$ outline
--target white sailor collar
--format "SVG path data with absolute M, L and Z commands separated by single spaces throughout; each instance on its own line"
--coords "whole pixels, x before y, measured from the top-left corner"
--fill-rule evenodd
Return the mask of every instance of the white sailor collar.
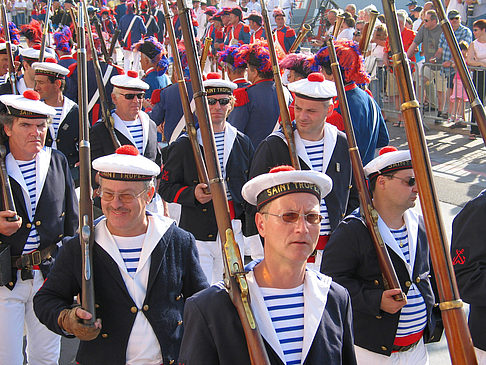
M 148 115 L 144 112 L 140 111 L 137 118 L 141 121 L 142 125 L 143 141 L 143 150 L 142 154 L 144 154 L 148 142 L 149 132 L 149 123 L 150 119 Z M 133 145 L 136 146 L 135 140 L 133 138 L 126 125 L 116 113 L 116 110 L 112 115 L 114 119 L 114 128 L 121 132 L 126 138 L 130 140 Z
M 225 178 L 226 172 L 226 168 L 228 160 L 238 132 L 236 128 L 226 121 L 225 126 L 224 146 L 223 161 L 224 170 L 224 174 L 223 178 Z M 198 143 L 203 146 L 201 134 L 200 129 L 198 129 L 196 134 Z

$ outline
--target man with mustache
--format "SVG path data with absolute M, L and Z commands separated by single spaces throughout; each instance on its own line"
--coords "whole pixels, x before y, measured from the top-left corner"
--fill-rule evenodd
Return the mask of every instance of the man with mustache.
M 55 109 L 40 101 L 39 93 L 29 89 L 22 95 L 1 95 L 0 100 L 7 108 L 7 113 L 1 116 L 2 135 L 7 137 L 8 153 L 5 160 L 10 182 L 15 208 L 5 209 L 3 198 L 0 214 L 0 279 L 0 338 L 0 364 L 20 365 L 24 363 L 23 352 L 23 338 L 25 325 L 27 336 L 27 362 L 33 364 L 50 364 L 57 363 L 60 353 L 60 337 L 52 333 L 38 321 L 33 312 L 33 296 L 41 286 L 54 262 L 55 257 L 64 237 L 74 235 L 78 225 L 78 205 L 67 159 L 61 152 L 44 146 L 50 120 L 56 113 Z M 17 213 L 19 219 L 11 221 Z
M 346 291 L 329 277 L 306 267 L 307 260 L 314 250 L 318 239 L 320 227 L 320 201 L 331 190 L 332 182 L 328 175 L 315 171 L 295 171 L 291 166 L 279 166 L 268 173 L 255 177 L 244 185 L 242 195 L 248 203 L 257 206 L 255 221 L 259 233 L 264 239 L 264 258 L 250 263 L 246 268 L 246 278 L 251 299 L 251 306 L 271 364 L 334 364 L 352 365 L 356 364 L 352 338 L 350 298 Z M 181 364 L 191 365 L 228 364 L 238 365 L 251 364 L 242 327 L 236 312 L 222 281 L 188 299 L 184 313 L 185 329 L 179 360 Z
M 434 342 L 440 339 L 442 327 L 436 325 L 435 303 L 436 298 L 432 289 L 430 275 L 431 273 L 429 251 L 422 217 L 413 211 L 418 192 L 416 184 L 409 150 L 399 151 L 392 146 L 380 150 L 380 155 L 365 166 L 364 171 L 368 179 L 374 207 L 379 215 L 377 225 L 387 249 L 406 299 L 397 302 L 393 296 L 402 294 L 400 289 L 385 289 L 375 249 L 367 227 L 358 209 L 343 220 L 333 233 L 323 252 L 321 271 L 346 288 L 351 295 L 353 311 L 353 322 L 356 356 L 360 365 L 383 364 L 428 364 L 428 356 L 423 342 Z
M 134 146 L 126 145 L 117 149 L 115 154 L 101 157 L 93 161 L 93 168 L 99 172 L 101 204 L 104 216 L 94 228 L 95 242 L 93 246 L 93 272 L 96 307 L 96 321 L 94 326 L 85 326 L 81 320 L 92 318 L 92 314 L 76 306 L 72 306 L 74 296 L 81 292 L 81 254 L 79 238 L 75 237 L 64 245 L 48 278 L 34 300 L 36 315 L 48 328 L 56 333 L 70 337 L 77 336 L 81 341 L 75 360 L 84 365 L 117 364 L 151 365 L 176 364 L 183 330 L 182 316 L 185 299 L 208 286 L 198 262 L 198 255 L 193 236 L 177 227 L 171 219 L 149 213 L 146 208 L 155 193 L 154 180 L 160 170 L 158 165 L 141 155 Z

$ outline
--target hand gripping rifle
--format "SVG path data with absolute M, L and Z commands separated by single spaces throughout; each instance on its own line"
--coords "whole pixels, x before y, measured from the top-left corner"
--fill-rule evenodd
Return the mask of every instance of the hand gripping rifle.
M 46 44 L 48 40 L 49 31 L 50 11 L 50 9 L 52 5 L 52 0 L 48 0 L 47 5 L 43 31 L 40 50 L 39 58 L 39 62 L 43 62 L 45 57 L 45 52 Z
M 470 334 L 463 309 L 463 304 L 460 298 L 450 256 L 449 246 L 440 213 L 426 141 L 418 102 L 415 96 L 409 62 L 404 51 L 393 0 L 382 0 L 388 31 L 394 71 L 396 78 L 401 99 L 401 111 L 405 120 L 405 128 L 418 188 L 419 196 L 424 216 L 425 225 L 433 267 L 436 275 L 440 302 L 439 307 L 441 311 L 451 358 L 453 365 L 470 365 L 477 364 L 476 358 Z
M 385 289 L 401 289 L 399 281 L 396 274 L 388 252 L 378 227 L 378 213 L 374 207 L 367 187 L 361 158 L 358 150 L 344 87 L 344 85 L 332 37 L 328 41 L 328 46 L 332 71 L 336 87 L 347 139 L 349 148 L 349 153 L 352 166 L 354 179 L 359 193 L 361 216 L 364 218 L 372 239 L 377 255 L 380 268 L 383 276 Z M 403 292 L 393 297 L 396 301 L 400 301 L 404 299 Z
M 468 97 L 470 101 L 471 108 L 477 124 L 479 128 L 485 144 L 486 144 L 486 116 L 483 104 L 482 103 L 478 96 L 477 91 L 473 83 L 461 52 L 459 48 L 458 43 L 450 23 L 447 19 L 445 11 L 441 2 L 436 0 L 433 0 L 434 5 L 446 40 L 451 51 L 457 71 L 459 74 L 466 91 Z
M 179 9 L 179 15 L 187 56 L 196 106 L 196 110 L 205 152 L 205 158 L 208 171 L 212 200 L 215 212 L 218 229 L 222 244 L 224 267 L 224 278 L 227 291 L 238 313 L 246 338 L 251 364 L 270 364 L 262 338 L 258 330 L 256 321 L 250 306 L 250 295 L 243 264 L 238 246 L 234 239 L 225 188 L 220 169 L 206 94 L 204 88 L 195 45 L 195 39 L 188 5 L 181 0 L 177 0 L 177 5 Z
M 83 322 L 88 325 L 94 325 L 95 317 L 95 308 L 93 270 L 92 249 L 94 242 L 93 209 L 93 205 L 91 187 L 91 167 L 90 154 L 89 129 L 87 83 L 87 62 L 85 28 L 85 19 L 88 19 L 86 12 L 85 1 L 80 1 L 78 5 L 78 46 L 77 50 L 78 86 L 79 122 L 79 141 L 80 181 L 79 212 L 79 234 L 81 247 L 82 265 L 82 275 L 81 304 L 83 308 L 92 314 L 92 318 Z
M 199 182 L 207 185 L 207 188 L 203 191 L 209 195 L 209 180 L 204 162 L 202 156 L 199 143 L 198 143 L 196 135 L 197 132 L 191 108 L 181 63 L 176 40 L 171 14 L 168 7 L 167 0 L 163 0 L 164 15 L 173 57 L 173 70 L 177 78 L 179 92 L 183 109 L 187 133 L 189 138 L 193 153 Z
M 276 53 L 273 35 L 271 28 L 267 10 L 264 0 L 260 0 L 261 7 L 262 9 L 261 14 L 263 18 L 265 28 L 265 32 L 268 44 L 274 79 L 280 111 L 281 124 L 287 143 L 290 155 L 291 164 L 296 170 L 300 170 L 300 164 L 295 145 L 292 126 L 288 106 L 284 94 L 283 86 L 281 78 L 280 70 Z
M 102 116 L 102 119 L 108 131 L 115 150 L 121 146 L 121 145 L 115 133 L 114 128 L 114 120 L 111 114 L 105 87 L 103 83 L 103 79 L 102 72 L 98 57 L 96 48 L 94 42 L 91 26 L 86 7 L 83 7 L 84 15 L 86 21 L 86 25 L 89 43 L 91 49 L 91 53 L 99 95 L 100 108 Z

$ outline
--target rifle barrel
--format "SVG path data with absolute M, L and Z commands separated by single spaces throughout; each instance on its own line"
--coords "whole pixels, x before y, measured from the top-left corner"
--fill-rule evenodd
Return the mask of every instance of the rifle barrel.
M 5 35 L 5 42 L 8 61 L 8 77 L 11 84 L 12 94 L 18 94 L 17 86 L 16 81 L 16 74 L 14 64 L 14 60 L 12 48 L 11 44 L 11 40 L 5 3 L 2 1 L 0 4 L 1 19 Z
M 44 23 L 43 33 L 42 36 L 40 52 L 39 57 L 39 62 L 43 62 L 45 57 L 45 52 L 46 44 L 48 40 L 48 35 L 50 15 L 50 9 L 52 5 L 52 0 L 48 0 L 46 10 L 46 15 Z
M 395 4 L 393 0 L 382 0 L 389 37 L 389 41 L 393 63 L 393 68 L 396 78 L 401 99 L 401 111 L 405 120 L 405 128 L 418 187 L 418 191 L 422 209 L 433 268 L 436 275 L 441 311 L 451 358 L 453 365 L 473 365 L 477 363 L 472 341 L 464 313 L 451 261 L 449 247 L 440 212 L 423 125 L 418 102 L 415 96 L 409 62 L 405 55 L 396 15 Z

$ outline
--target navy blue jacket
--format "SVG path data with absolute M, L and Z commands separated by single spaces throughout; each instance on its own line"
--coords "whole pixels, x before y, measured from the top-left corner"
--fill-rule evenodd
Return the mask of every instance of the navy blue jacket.
M 256 149 L 261 141 L 271 134 L 275 127 L 280 114 L 280 112 L 275 85 L 273 80 L 262 80 L 249 86 L 245 89 L 248 95 L 248 101 L 244 105 L 236 106 L 230 114 L 227 121 L 250 138 Z
M 351 296 L 353 311 L 353 324 L 355 344 L 373 352 L 387 356 L 391 354 L 400 315 L 400 311 L 394 314 L 390 314 L 380 309 L 382 294 L 385 289 L 375 249 L 368 230 L 361 220 L 355 217 L 348 217 L 339 224 L 332 234 L 324 249 L 321 265 L 321 271 L 346 288 Z M 390 248 L 386 246 L 403 292 L 406 294 L 413 281 L 422 295 L 426 305 L 428 321 L 424 333 L 424 339 L 425 343 L 438 341 L 442 332 L 442 327 L 436 327 L 436 322 L 440 315 L 437 308 L 433 309 L 436 302 L 431 283 L 430 275 L 431 271 L 428 245 L 422 218 L 420 218 L 414 267 L 411 278 L 403 260 Z
M 166 141 L 169 141 L 176 126 L 183 116 L 183 110 L 177 82 L 161 90 L 160 97 L 160 101 L 156 104 L 154 106 L 151 113 L 149 113 L 150 118 L 158 125 L 164 122 L 164 134 Z M 192 100 L 193 92 L 191 82 L 186 79 L 186 85 L 189 101 L 190 103 Z
M 169 146 L 168 158 L 164 165 L 159 189 L 159 193 L 165 201 L 178 203 L 182 205 L 179 227 L 190 231 L 198 240 L 207 241 L 215 240 L 218 232 L 214 209 L 212 201 L 202 204 L 197 201 L 194 194 L 195 187 L 199 183 L 189 138 L 183 136 Z M 226 182 L 234 204 L 235 217 L 242 220 L 242 226 L 246 235 L 245 221 L 249 218 L 245 217 L 246 203 L 242 197 L 241 190 L 248 179 L 248 174 L 254 151 L 253 147 L 248 137 L 238 132 L 226 165 Z M 204 160 L 204 155 L 202 145 L 201 150 Z
M 69 167 L 65 156 L 60 151 L 52 150 L 50 163 L 41 195 L 36 207 L 35 215 L 31 221 L 28 215 L 21 186 L 13 178 L 9 178 L 17 213 L 22 219 L 22 225 L 17 232 L 9 236 L 0 235 L 0 242 L 11 245 L 11 256 L 17 256 L 21 255 L 28 236 L 31 230 L 31 225 L 35 225 L 40 238 L 39 251 L 62 240 L 66 236 L 74 236 L 78 226 L 78 204 Z M 54 261 L 52 258 L 43 262 L 40 267 L 45 278 Z M 13 283 L 15 286 L 17 269 L 13 269 Z M 8 285 L 9 289 L 13 289 L 13 285 Z M 52 254 L 55 258 L 56 252 Z
M 149 308 L 142 311 L 151 325 L 160 344 L 164 364 L 170 364 L 177 359 L 183 334 L 182 317 L 186 298 L 207 287 L 207 282 L 198 262 L 198 255 L 193 236 L 172 224 L 152 252 L 146 296 L 142 307 Z M 102 327 L 100 335 L 92 341 L 81 341 L 76 358 L 78 362 L 84 365 L 98 365 L 102 364 L 119 365 L 126 364 L 126 350 L 130 334 L 137 312 L 133 313 L 131 309 L 135 304 L 126 287 L 118 267 L 109 254 L 95 242 L 93 249 L 93 271 L 96 305 L 96 317 L 102 319 Z M 66 335 L 59 326 L 57 320 L 61 311 L 71 306 L 74 296 L 81 292 L 81 253 L 79 239 L 75 237 L 64 245 L 60 251 L 56 262 L 48 278 L 34 298 L 34 310 L 40 321 L 57 334 Z
M 127 11 L 127 7 L 125 2 L 121 3 L 115 7 L 115 18 L 117 22 L 118 23 L 119 23 L 121 18 L 125 15 Z
M 118 39 L 123 48 L 127 50 L 131 50 L 131 46 L 135 45 L 136 43 L 140 41 L 147 32 L 147 30 L 144 23 L 143 18 L 133 13 L 128 13 L 122 17 L 118 23 L 118 25 L 120 32 Z M 137 17 L 133 24 L 129 34 L 123 42 L 128 29 L 133 17 Z
M 242 326 L 236 310 L 226 291 L 217 286 L 213 286 L 198 293 L 187 300 L 184 315 L 186 325 L 178 363 L 186 365 L 246 365 L 251 364 Z M 344 288 L 333 282 L 330 287 L 320 324 L 303 365 L 355 365 L 356 361 L 354 351 L 351 324 L 351 305 L 349 296 Z M 263 340 L 271 365 L 284 365 L 278 356 L 267 342 Z
M 468 322 L 474 346 L 486 352 L 486 333 L 484 329 L 486 328 L 486 272 L 485 268 L 486 246 L 484 241 L 486 234 L 486 227 L 485 223 L 486 213 L 486 190 L 483 190 L 478 196 L 466 204 L 459 214 L 454 218 L 452 229 L 451 258 L 456 277 L 457 283 L 461 298 L 466 302 L 470 304 L 469 318 Z

